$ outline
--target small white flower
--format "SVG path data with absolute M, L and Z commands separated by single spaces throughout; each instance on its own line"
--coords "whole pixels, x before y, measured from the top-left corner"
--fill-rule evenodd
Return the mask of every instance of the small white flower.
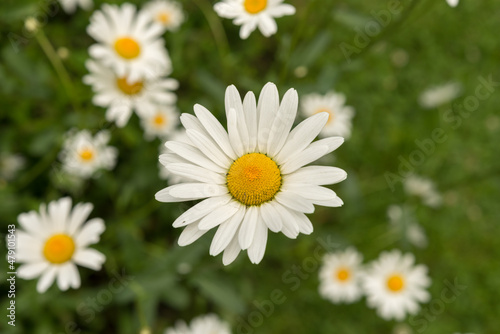
M 140 115 L 145 115 L 155 111 L 158 105 L 171 105 L 175 103 L 177 99 L 176 95 L 170 91 L 177 89 L 178 83 L 175 79 L 164 77 L 160 77 L 152 79 L 147 79 L 131 82 L 125 77 L 118 76 L 111 70 L 99 62 L 90 59 L 86 61 L 86 66 L 90 73 L 83 78 L 84 83 L 91 85 L 95 94 L 92 101 L 95 105 L 106 108 L 106 119 L 111 122 L 115 122 L 118 127 L 122 127 L 126 125 L 134 109 Z
M 241 25 L 240 34 L 241 39 L 245 39 L 258 27 L 261 32 L 265 37 L 269 37 L 277 32 L 277 25 L 274 19 L 287 15 L 291 15 L 295 14 L 295 7 L 288 4 L 282 4 L 283 0 L 224 0 L 214 5 L 214 9 L 220 17 L 232 19 L 235 25 Z
M 409 253 L 404 255 L 398 250 L 394 250 L 390 252 L 382 252 L 378 259 L 372 262 L 367 269 L 363 276 L 362 285 L 365 291 L 367 298 L 367 305 L 372 308 L 376 308 L 379 316 L 386 320 L 395 319 L 399 321 L 403 320 L 407 314 L 414 314 L 418 312 L 420 308 L 419 303 L 424 303 L 430 300 L 430 295 L 426 288 L 430 287 L 431 281 L 427 274 L 427 267 L 423 265 L 414 265 L 415 260 L 413 254 Z
M 0 179 L 4 179 L 8 181 L 13 179 L 16 175 L 25 165 L 26 161 L 24 157 L 18 154 L 12 154 L 2 153 L 0 156 Z
M 228 132 L 207 109 L 198 104 L 194 106 L 195 115 L 181 114 L 181 120 L 191 143 L 168 141 L 166 145 L 175 155 L 170 157 L 160 156 L 160 160 L 170 172 L 194 180 L 171 186 L 161 190 L 154 196 L 160 202 L 179 202 L 204 199 L 177 218 L 173 223 L 173 227 L 185 227 L 177 243 L 182 246 L 189 245 L 213 228 L 218 228 L 210 248 L 210 254 L 215 256 L 224 251 L 223 262 L 226 266 L 235 260 L 241 250 L 247 250 L 251 262 L 257 264 L 262 260 L 266 249 L 268 230 L 284 233 L 287 237 L 295 239 L 300 233 L 309 234 L 313 232 L 313 226 L 306 214 L 314 213 L 315 205 L 338 207 L 344 204 L 333 190 L 322 186 L 343 181 L 348 175 L 340 168 L 325 166 L 305 166 L 338 148 L 344 141 L 342 137 L 331 137 L 313 142 L 328 120 L 328 113 L 320 113 L 305 120 L 292 130 L 298 107 L 298 94 L 293 88 L 286 92 L 281 102 L 277 88 L 273 83 L 267 83 L 262 90 L 257 103 L 253 93 L 249 92 L 242 101 L 236 87 L 230 86 L 226 89 L 225 102 Z
M 93 6 L 93 1 L 91 0 L 59 0 L 63 9 L 66 13 L 71 14 L 75 12 L 78 6 L 87 11 L 91 10 Z
M 126 77 L 128 82 L 132 83 L 141 80 L 154 78 L 166 72 L 171 72 L 171 62 L 164 45 L 164 40 L 160 37 L 164 29 L 159 25 L 154 23 L 147 12 L 136 12 L 136 7 L 128 2 L 119 7 L 115 5 L 104 4 L 101 10 L 96 10 L 90 18 L 90 24 L 87 28 L 88 34 L 99 42 L 89 47 L 89 52 L 91 56 L 101 61 L 105 65 L 113 69 L 119 77 Z
M 451 101 L 456 98 L 460 95 L 462 89 L 460 84 L 452 82 L 447 84 L 430 88 L 420 94 L 419 99 L 419 104 L 424 108 L 430 109 L 438 107 L 442 105 Z
M 152 0 L 144 5 L 143 10 L 148 12 L 152 16 L 154 21 L 158 23 L 162 26 L 164 30 L 176 31 L 183 22 L 184 20 L 184 16 L 181 5 L 177 1 L 159 0 Z
M 352 122 L 355 112 L 353 107 L 345 105 L 345 97 L 342 93 L 331 92 L 325 95 L 322 95 L 314 93 L 302 97 L 301 108 L 304 115 L 308 117 L 321 112 L 327 112 L 329 116 L 327 123 L 321 132 L 321 136 L 341 136 L 345 138 L 349 138 L 351 134 Z
M 93 137 L 88 130 L 84 130 L 76 132 L 72 129 L 68 134 L 59 157 L 63 165 L 63 170 L 70 174 L 84 178 L 88 178 L 94 175 L 98 170 L 103 169 L 112 170 L 115 165 L 118 152 L 116 148 L 107 145 L 110 139 L 110 135 L 108 131 L 104 130 L 99 132 Z
M 405 239 L 415 246 L 421 248 L 425 248 L 428 244 L 427 237 L 423 228 L 417 221 L 412 211 L 408 207 L 404 207 L 396 205 L 392 205 L 388 207 L 387 213 L 391 227 L 399 234 L 404 236 Z
M 94 205 L 87 203 L 79 203 L 72 209 L 72 202 L 69 196 L 49 203 L 47 209 L 44 203 L 40 207 L 39 212 L 31 211 L 27 213 L 23 213 L 18 216 L 18 221 L 21 227 L 17 232 L 17 250 L 16 255 L 18 262 L 25 263 L 18 268 L 18 276 L 24 279 L 33 279 L 40 276 L 37 285 L 37 292 L 44 293 L 56 279 L 59 289 L 64 291 L 71 287 L 76 289 L 80 287 L 80 278 L 76 264 L 95 270 L 100 270 L 106 258 L 103 254 L 87 246 L 98 242 L 105 227 L 103 220 L 99 218 L 94 218 L 84 223 L 92 210 Z
M 183 322 L 178 322 L 175 328 L 170 328 L 165 331 L 165 334 L 227 334 L 232 334 L 229 325 L 224 321 L 214 314 L 208 314 L 203 316 L 200 316 L 192 320 L 190 326 L 188 326 Z
M 459 1 L 460 0 L 446 0 L 446 1 L 450 7 L 456 7 L 458 5 Z
M 351 303 L 359 300 L 363 293 L 360 285 L 361 271 L 362 255 L 351 247 L 344 251 L 326 254 L 323 259 L 323 265 L 319 272 L 320 283 L 319 290 L 320 294 L 325 298 L 336 304 L 339 303 Z
M 154 109 L 150 109 L 145 113 L 140 116 L 141 120 L 141 124 L 145 132 L 144 134 L 146 139 L 151 140 L 156 137 L 163 139 L 169 136 L 173 131 L 179 122 L 179 118 L 180 114 L 174 106 L 167 105 L 162 107 L 158 106 Z
M 409 175 L 404 181 L 404 188 L 407 194 L 419 197 L 421 198 L 424 204 L 430 207 L 437 207 L 441 205 L 442 201 L 442 197 L 437 191 L 435 186 L 433 182 L 429 179 L 414 175 Z

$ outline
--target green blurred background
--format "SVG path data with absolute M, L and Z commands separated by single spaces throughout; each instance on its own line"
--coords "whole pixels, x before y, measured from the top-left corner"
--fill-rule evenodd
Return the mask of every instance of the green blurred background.
M 499 82 L 500 48 L 497 31 L 500 20 L 500 3 L 494 0 L 466 1 L 451 9 L 444 0 L 400 1 L 401 14 L 390 16 L 391 22 L 380 33 L 369 38 L 368 45 L 346 59 L 340 46 L 343 42 L 356 47 L 356 29 L 365 29 L 380 11 L 387 11 L 390 1 L 346 1 L 289 0 L 297 9 L 296 15 L 278 19 L 278 34 L 266 39 L 256 30 L 247 41 L 238 39 L 239 27 L 217 17 L 209 0 L 181 1 L 187 18 L 178 32 L 164 35 L 174 68 L 172 77 L 179 80 L 178 108 L 191 114 L 194 103 L 205 105 L 225 124 L 223 103 L 225 87 L 234 83 L 243 95 L 248 89 L 257 93 L 268 80 L 276 83 L 282 95 L 289 87 L 297 88 L 299 96 L 313 92 L 325 93 L 333 89 L 346 95 L 347 103 L 356 109 L 352 136 L 335 154 L 333 164 L 348 171 L 348 180 L 332 187 L 345 202 L 343 208 L 318 208 L 311 218 L 316 231 L 292 241 L 281 235 L 271 234 L 263 262 L 253 266 L 243 252 L 231 266 L 223 267 L 220 256 L 214 259 L 207 254 L 213 231 L 191 246 L 180 248 L 175 243 L 181 231 L 170 226 L 175 218 L 193 203 L 165 204 L 154 201 L 155 192 L 167 185 L 158 178 L 157 158 L 160 141 L 145 142 L 137 115 L 121 130 L 104 121 L 104 109 L 91 105 L 92 90 L 82 83 L 88 46 L 94 43 L 85 30 L 91 13 L 79 9 L 71 17 L 49 1 L 3 0 L 0 6 L 0 149 L 3 154 L 22 154 L 27 164 L 12 181 L 0 180 L 0 205 L 2 236 L 7 232 L 7 225 L 17 223 L 17 214 L 38 208 L 39 204 L 70 195 L 74 202 L 91 202 L 96 206 L 90 217 L 102 217 L 108 226 L 96 248 L 108 256 L 100 273 L 79 267 L 82 283 L 81 289 L 61 292 L 54 286 L 42 296 L 35 291 L 36 280 L 16 282 L 16 328 L 7 325 L 5 314 L 0 322 L 0 333 L 139 333 L 142 327 L 150 327 L 153 333 L 161 333 L 179 319 L 187 320 L 212 311 L 230 323 L 234 333 L 252 321 L 260 324 L 250 333 L 392 333 L 396 327 L 409 333 L 496 333 L 500 327 L 500 256 L 498 223 L 500 186 L 500 120 L 498 87 L 471 112 L 464 113 L 464 101 L 475 96 L 481 77 Z M 319 296 L 315 249 L 320 246 L 319 239 L 332 241 L 341 249 L 351 244 L 364 254 L 365 262 L 376 258 L 381 251 L 395 248 L 414 253 L 418 262 L 428 266 L 433 283 L 430 289 L 433 299 L 416 318 L 419 323 L 384 321 L 362 301 L 349 305 L 334 305 Z M 73 127 L 95 131 L 108 127 L 112 134 L 111 145 L 120 148 L 117 168 L 77 187 L 60 175 L 58 157 L 65 131 Z M 447 137 L 413 171 L 434 181 L 444 203 L 436 210 L 405 194 L 400 181 L 389 187 L 387 173 L 398 174 L 402 158 L 407 160 L 418 147 L 415 141 L 429 139 L 434 129 L 441 128 Z M 35 37 L 22 30 L 26 16 L 42 15 L 47 7 L 58 12 L 48 16 L 42 32 L 56 49 L 67 48 L 70 56 L 63 61 L 75 90 L 71 99 Z M 392 204 L 409 206 L 426 232 L 429 244 L 423 249 L 413 247 L 403 235 L 390 231 L 386 210 Z M 460 97 L 439 107 L 424 110 L 417 101 L 424 89 L 449 82 L 457 82 L 463 87 Z M 467 286 L 452 302 L 438 308 L 446 280 Z M 285 300 L 263 316 L 258 306 L 268 301 L 276 288 L 282 291 Z M 7 315 L 6 264 L 0 275 L 1 310 Z M 128 276 L 119 292 L 108 294 L 109 283 L 118 274 Z M 104 2 L 95 1 L 95 9 Z

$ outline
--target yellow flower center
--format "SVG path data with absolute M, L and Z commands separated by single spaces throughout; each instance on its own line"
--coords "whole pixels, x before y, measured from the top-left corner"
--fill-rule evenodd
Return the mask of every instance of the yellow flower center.
M 125 94 L 129 95 L 133 95 L 137 94 L 141 92 L 143 87 L 143 81 L 139 81 L 129 84 L 126 77 L 121 77 L 123 78 L 118 78 L 116 82 L 117 83 L 117 87 Z
M 270 158 L 264 154 L 258 153 L 249 153 L 238 158 L 230 167 L 227 176 L 227 186 L 230 193 L 236 200 L 248 206 L 259 205 L 272 199 L 279 190 L 281 186 L 282 180 L 280 171 L 276 163 Z
M 86 148 L 79 152 L 79 155 L 82 160 L 86 162 L 90 162 L 94 157 L 94 151 L 90 149 Z
M 171 19 L 170 14 L 167 12 L 162 12 L 157 15 L 157 20 L 163 24 L 164 25 L 168 25 L 170 23 Z
M 50 262 L 54 264 L 60 264 L 66 262 L 71 259 L 75 249 L 75 245 L 73 239 L 69 236 L 65 234 L 56 234 L 49 238 L 46 242 L 43 251 L 45 258 Z
M 349 270 L 345 268 L 340 268 L 336 273 L 336 278 L 341 281 L 343 282 L 349 280 L 351 275 L 351 274 Z
M 141 51 L 139 44 L 133 39 L 129 37 L 124 37 L 116 40 L 114 44 L 115 51 L 117 52 L 120 57 L 127 59 L 133 59 L 139 56 L 139 55 Z
M 403 289 L 404 285 L 404 282 L 403 277 L 397 274 L 394 274 L 387 279 L 387 286 L 390 291 L 394 292 L 398 292 Z
M 166 120 L 164 116 L 160 114 L 157 114 L 153 119 L 153 125 L 156 127 L 161 127 L 166 124 Z
M 333 111 L 330 110 L 325 108 L 321 108 L 323 109 L 320 109 L 313 114 L 317 114 L 323 112 L 327 112 L 329 116 L 327 122 L 327 124 L 329 124 L 333 121 L 334 117 L 334 115 Z
M 244 7 L 247 12 L 251 14 L 256 14 L 260 12 L 266 8 L 267 6 L 267 0 L 245 0 L 244 3 Z

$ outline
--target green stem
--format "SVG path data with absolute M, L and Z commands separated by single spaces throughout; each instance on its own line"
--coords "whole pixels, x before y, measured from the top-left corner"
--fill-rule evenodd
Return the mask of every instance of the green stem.
M 78 110 L 75 96 L 75 91 L 73 86 L 69 75 L 59 57 L 54 49 L 52 45 L 44 33 L 43 29 L 39 29 L 35 34 L 37 41 L 51 63 L 55 70 L 64 87 L 74 109 Z
M 136 307 L 139 320 L 141 329 L 141 333 L 143 331 L 149 331 L 149 327 L 147 323 L 146 317 L 142 306 L 142 302 L 145 298 L 145 292 L 143 288 L 138 283 L 134 282 L 132 282 L 130 287 L 132 290 L 136 295 Z
M 228 40 L 225 32 L 221 22 L 213 13 L 212 5 L 208 1 L 204 0 L 193 0 L 200 9 L 205 17 L 209 25 L 215 40 L 221 59 L 224 60 L 229 53 L 230 55 L 230 49 Z

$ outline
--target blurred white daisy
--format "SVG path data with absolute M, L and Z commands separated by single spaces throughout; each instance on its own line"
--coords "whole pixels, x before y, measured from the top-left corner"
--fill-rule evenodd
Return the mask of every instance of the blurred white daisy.
M 325 254 L 323 261 L 323 265 L 319 272 L 320 284 L 319 289 L 320 295 L 324 298 L 329 300 L 333 303 L 351 303 L 360 299 L 363 293 L 360 284 L 363 256 L 353 248 L 351 247 L 343 251 Z
M 196 117 L 188 114 L 181 114 L 181 121 L 192 144 L 170 141 L 164 145 L 176 155 L 179 162 L 163 163 L 170 172 L 197 181 L 170 186 L 158 192 L 155 197 L 162 202 L 178 202 L 205 199 L 184 213 L 173 222 L 173 227 L 185 227 L 178 241 L 181 246 L 191 244 L 209 230 L 218 227 L 210 248 L 210 254 L 215 256 L 224 251 L 223 261 L 226 265 L 234 261 L 241 250 L 248 250 L 248 255 L 252 263 L 258 263 L 262 260 L 267 243 L 268 229 L 274 232 L 283 232 L 288 238 L 296 238 L 299 233 L 310 234 L 314 228 L 305 213 L 314 213 L 314 204 L 332 207 L 340 207 L 343 203 L 333 190 L 320 186 L 340 182 L 346 178 L 346 172 L 338 168 L 322 166 L 305 166 L 338 148 L 344 142 L 342 137 L 332 137 L 312 142 L 327 122 L 328 113 L 320 113 L 305 120 L 290 132 L 297 114 L 298 96 L 294 89 L 287 90 L 280 104 L 278 90 L 274 84 L 268 82 L 262 90 L 257 104 L 253 93 L 249 91 L 243 102 L 236 88 L 230 85 L 226 90 L 225 103 L 228 125 L 228 132 L 208 110 L 199 104 L 194 106 Z
M 166 77 L 159 77 L 152 79 L 146 79 L 133 82 L 128 81 L 127 78 L 116 75 L 113 71 L 99 62 L 90 59 L 86 61 L 86 66 L 90 73 L 83 78 L 83 82 L 91 86 L 95 94 L 92 101 L 95 105 L 106 108 L 106 119 L 111 122 L 115 122 L 118 127 L 122 127 L 126 125 L 134 109 L 140 115 L 145 115 L 155 111 L 157 105 L 170 105 L 175 103 L 177 99 L 176 95 L 170 91 L 177 89 L 178 85 L 177 80 Z
M 171 62 L 164 45 L 164 40 L 160 37 L 164 29 L 159 25 L 154 23 L 149 14 L 141 11 L 136 12 L 136 7 L 128 2 L 121 6 L 104 4 L 101 10 L 96 10 L 90 18 L 90 24 L 87 28 L 87 33 L 99 43 L 90 46 L 89 51 L 91 56 L 103 62 L 103 64 L 113 69 L 119 77 L 127 78 L 128 83 L 132 83 L 144 79 L 151 79 L 171 70 Z
M 430 109 L 438 107 L 453 100 L 459 96 L 462 90 L 461 85 L 458 83 L 452 82 L 450 83 L 429 88 L 420 94 L 419 99 L 419 104 L 424 108 Z
M 22 156 L 18 154 L 9 154 L 4 152 L 0 154 L 0 179 L 4 179 L 8 181 L 14 179 L 18 172 L 23 169 L 26 163 L 26 159 Z
M 420 308 L 419 303 L 424 303 L 430 300 L 430 295 L 426 288 L 430 287 L 431 281 L 427 274 L 427 267 L 423 265 L 414 265 L 415 260 L 413 254 L 409 253 L 404 255 L 398 250 L 394 250 L 390 252 L 382 252 L 378 259 L 372 262 L 367 269 L 363 276 L 362 285 L 365 291 L 368 306 L 377 309 L 377 314 L 385 320 L 395 319 L 399 321 L 403 321 L 407 314 L 414 314 L 418 312 Z
M 458 5 L 459 1 L 460 0 L 447 0 L 445 1 L 449 4 L 448 5 L 452 7 L 456 7 Z
M 152 16 L 154 21 L 158 23 L 162 26 L 164 30 L 176 31 L 183 22 L 184 20 L 184 16 L 181 5 L 177 1 L 159 0 L 153 0 L 148 2 L 144 5 L 143 10 L 147 12 Z
M 179 118 L 180 114 L 174 106 L 167 105 L 163 106 L 157 106 L 156 108 L 148 110 L 148 111 L 140 116 L 141 120 L 141 124 L 144 130 L 144 134 L 146 139 L 151 140 L 157 137 L 161 139 L 165 138 L 171 134 L 179 122 Z
M 105 261 L 105 256 L 97 250 L 87 247 L 98 242 L 105 227 L 103 220 L 99 218 L 93 218 L 84 224 L 93 208 L 91 203 L 79 203 L 72 209 L 72 202 L 69 196 L 49 203 L 48 208 L 42 204 L 38 213 L 34 211 L 20 214 L 17 218 L 21 228 L 17 232 L 17 260 L 23 264 L 18 268 L 18 276 L 24 279 L 33 279 L 40 276 L 37 285 L 37 292 L 44 293 L 56 279 L 59 289 L 64 290 L 71 288 L 80 288 L 80 278 L 76 264 L 95 270 L 100 270 L 102 265 Z
M 71 14 L 75 12 L 78 6 L 87 11 L 91 10 L 93 6 L 93 1 L 91 0 L 59 0 L 60 3 L 63 9 L 66 13 Z
M 174 328 L 170 328 L 165 331 L 165 334 L 208 334 L 206 333 L 215 334 L 232 334 L 229 325 L 224 321 L 214 314 L 208 314 L 206 315 L 200 316 L 192 320 L 190 326 L 188 326 L 182 321 L 176 323 L 176 325 Z
M 425 231 L 422 226 L 418 223 L 411 209 L 405 206 L 392 205 L 387 208 L 387 214 L 391 228 L 394 229 L 397 234 L 401 235 L 412 244 L 417 247 L 421 248 L 425 248 L 428 244 L 428 240 Z
M 66 136 L 62 151 L 60 152 L 59 157 L 63 165 L 63 170 L 69 174 L 84 178 L 88 178 L 94 175 L 98 170 L 103 169 L 112 170 L 115 165 L 118 152 L 116 148 L 107 145 L 110 139 L 110 135 L 108 131 L 104 130 L 100 131 L 94 136 L 87 130 L 82 130 L 78 132 L 71 130 Z
M 269 37 L 277 32 L 277 26 L 275 19 L 283 16 L 295 14 L 295 7 L 289 4 L 282 4 L 283 0 L 224 0 L 214 5 L 214 9 L 220 17 L 232 19 L 235 25 L 241 25 L 240 34 L 241 39 L 245 39 L 258 27 L 261 32 L 265 37 Z
M 429 179 L 425 178 L 415 175 L 411 175 L 404 179 L 404 188 L 407 194 L 415 196 L 420 197 L 424 204 L 430 207 L 436 208 L 442 204 L 442 197 L 437 191 L 434 183 Z
M 304 115 L 308 117 L 321 112 L 327 112 L 329 116 L 328 121 L 326 125 L 321 132 L 321 136 L 331 136 L 335 135 L 349 138 L 351 134 L 352 122 L 355 112 L 353 107 L 345 105 L 345 95 L 335 92 L 331 92 L 324 95 L 313 93 L 302 97 L 301 108 Z

